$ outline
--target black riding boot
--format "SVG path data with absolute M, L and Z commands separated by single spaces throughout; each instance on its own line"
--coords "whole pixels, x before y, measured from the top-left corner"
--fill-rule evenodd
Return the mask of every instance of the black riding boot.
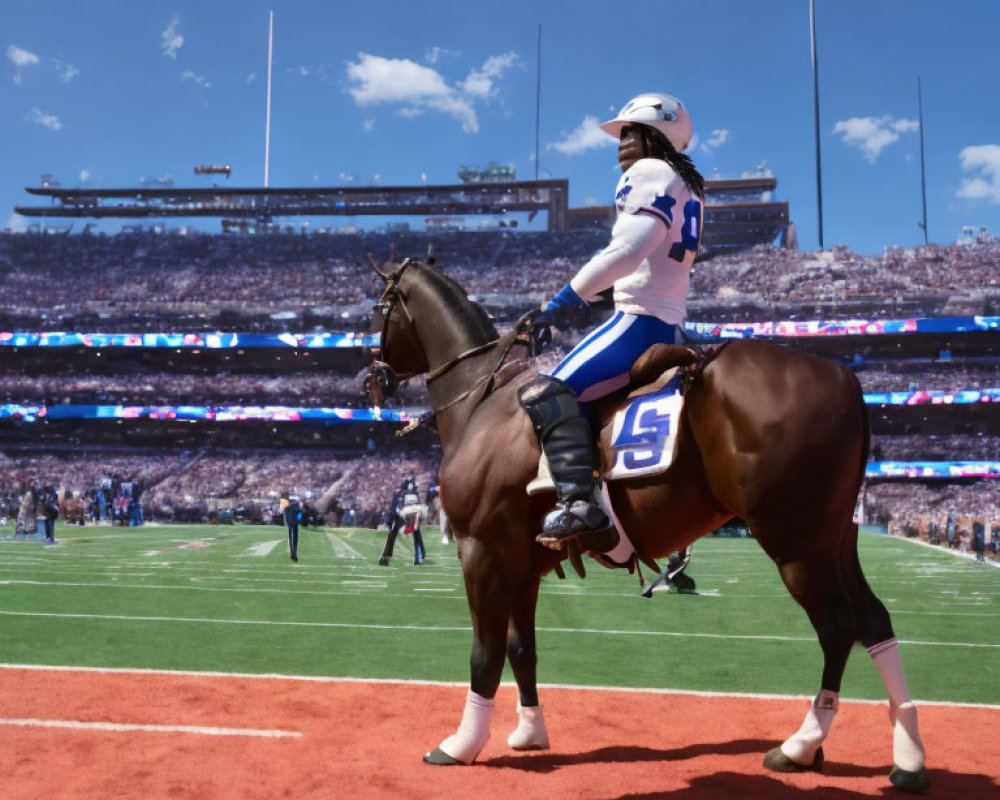
M 596 500 L 594 474 L 596 463 L 592 434 L 589 423 L 581 414 L 576 394 L 567 384 L 549 376 L 541 375 L 521 387 L 518 393 L 519 401 L 531 420 L 536 435 L 548 462 L 556 488 L 558 503 L 556 509 L 546 516 L 541 534 L 536 539 L 542 544 L 555 545 L 583 534 L 605 533 L 615 528 Z

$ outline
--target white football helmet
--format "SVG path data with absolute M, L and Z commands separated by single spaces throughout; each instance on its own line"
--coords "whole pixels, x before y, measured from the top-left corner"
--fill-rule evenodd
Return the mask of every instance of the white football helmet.
M 620 110 L 615 118 L 601 124 L 600 128 L 615 138 L 619 138 L 623 127 L 634 124 L 642 124 L 653 128 L 665 136 L 678 152 L 685 152 L 691 140 L 693 129 L 690 115 L 679 100 L 671 96 L 657 93 L 646 93 L 634 97 Z

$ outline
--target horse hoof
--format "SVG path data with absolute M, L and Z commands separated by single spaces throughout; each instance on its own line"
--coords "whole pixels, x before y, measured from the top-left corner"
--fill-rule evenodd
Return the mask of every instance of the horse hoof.
M 904 770 L 895 765 L 889 775 L 889 780 L 893 786 L 903 791 L 914 793 L 922 794 L 927 792 L 929 788 L 929 780 L 926 771 L 923 767 L 916 771 L 910 771 Z
M 817 752 L 811 764 L 807 765 L 801 764 L 790 759 L 783 753 L 780 747 L 776 747 L 766 753 L 763 762 L 763 766 L 771 771 L 787 773 L 812 771 L 821 772 L 824 761 L 824 754 L 821 746 Z
M 466 765 L 462 762 L 449 755 L 439 748 L 435 749 L 424 754 L 423 761 L 430 764 L 442 766 Z

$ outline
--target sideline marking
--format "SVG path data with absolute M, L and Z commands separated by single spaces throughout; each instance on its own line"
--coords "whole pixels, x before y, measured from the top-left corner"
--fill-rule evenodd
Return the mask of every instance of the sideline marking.
M 97 667 L 0 663 L 0 670 L 50 671 L 81 672 L 85 673 L 195 677 L 202 678 L 285 680 L 320 683 L 339 683 L 467 688 L 469 682 L 410 679 L 296 675 L 276 673 L 236 673 L 219 671 L 169 670 L 149 668 Z M 700 697 L 741 698 L 769 700 L 814 700 L 814 695 L 709 691 L 705 690 L 545 683 L 539 683 L 538 688 L 545 689 L 573 690 L 696 696 Z M 986 704 L 951 701 L 939 701 L 914 698 L 913 702 L 921 705 L 973 709 L 1000 710 L 1000 704 Z M 842 697 L 841 701 L 869 705 L 886 706 L 888 701 Z M 504 681 L 499 685 L 509 688 L 516 688 L 516 682 Z
M 472 626 L 431 626 L 291 621 L 176 617 L 156 616 L 83 614 L 0 610 L 0 615 L 7 616 L 154 622 L 247 625 L 303 627 L 350 629 L 437 632 L 472 632 Z M 704 638 L 730 640 L 747 640 L 816 643 L 815 637 L 805 637 L 745 634 L 720 634 L 699 632 L 606 630 L 601 629 L 545 627 L 536 627 L 537 632 L 552 633 L 652 637 Z M 956 647 L 1000 649 L 1000 643 L 988 643 L 906 640 L 900 639 L 898 643 L 914 646 Z
M 968 553 L 943 547 L 937 545 L 933 545 L 918 538 L 912 538 L 896 536 L 890 536 L 892 540 L 916 544 L 933 550 L 937 552 L 950 555 L 972 561 L 981 565 L 996 568 L 1000 568 L 1000 561 L 994 561 L 989 559 L 979 562 L 975 562 L 976 556 L 972 553 Z
M 0 726 L 15 726 L 95 730 L 119 732 L 150 732 L 183 733 L 217 736 L 239 736 L 273 738 L 302 738 L 302 732 L 275 730 L 265 730 L 174 725 L 131 724 L 107 722 L 90 722 L 34 719 L 0 719 Z

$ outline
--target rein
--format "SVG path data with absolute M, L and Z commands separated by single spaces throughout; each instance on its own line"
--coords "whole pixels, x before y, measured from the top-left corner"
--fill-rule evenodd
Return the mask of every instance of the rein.
M 517 367 L 514 374 L 521 372 L 526 366 L 526 362 L 513 361 L 505 363 L 511 351 L 516 344 L 530 346 L 528 335 L 530 328 L 530 320 L 522 317 L 508 336 L 506 344 L 499 358 L 491 370 L 466 390 L 436 410 L 439 412 L 451 407 L 474 395 L 476 399 L 473 408 L 479 405 L 496 385 L 497 379 L 506 367 L 513 365 Z M 486 350 L 500 344 L 504 338 L 499 338 L 459 355 L 440 368 L 428 375 L 427 381 L 429 385 L 432 379 L 438 377 L 465 358 Z
M 434 411 L 439 412 L 456 405 L 474 395 L 476 399 L 473 407 L 478 406 L 496 385 L 498 378 L 507 366 L 516 365 L 515 375 L 526 366 L 525 362 L 506 362 L 514 345 L 521 344 L 530 349 L 532 344 L 530 336 L 534 318 L 539 313 L 534 309 L 522 316 L 517 322 L 511 334 L 491 340 L 468 349 L 453 357 L 443 364 L 425 373 L 429 391 L 432 383 L 442 377 L 463 361 L 504 344 L 501 355 L 489 372 L 456 397 L 446 402 Z M 413 320 L 399 287 L 403 275 L 413 262 L 408 258 L 390 275 L 377 270 L 387 282 L 379 301 L 382 313 L 381 346 L 385 351 L 391 315 L 399 308 L 405 316 L 412 330 Z M 398 376 L 401 381 L 421 373 L 413 372 Z M 424 360 L 428 361 L 423 346 L 418 341 Z
M 456 356 L 443 365 L 427 373 L 426 379 L 428 384 L 441 376 L 462 361 L 474 355 L 484 352 L 499 343 L 500 339 L 498 338 L 485 343 L 470 349 Z

